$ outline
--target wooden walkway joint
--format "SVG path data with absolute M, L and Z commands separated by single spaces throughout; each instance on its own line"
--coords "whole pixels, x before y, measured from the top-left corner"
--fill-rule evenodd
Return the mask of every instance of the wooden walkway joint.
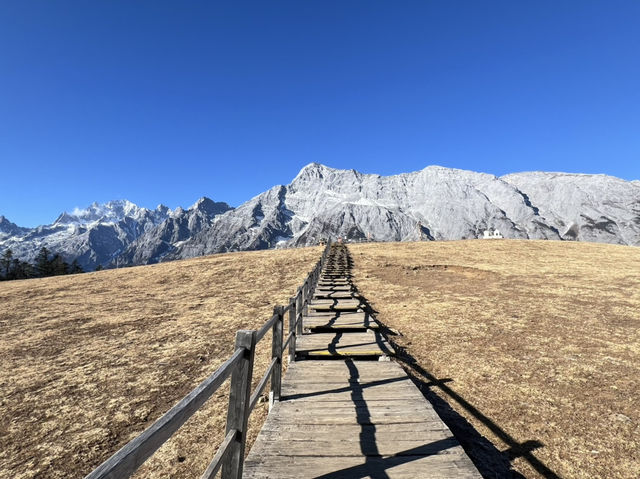
M 243 477 L 247 479 L 304 478 L 330 479 L 343 478 L 481 478 L 480 474 L 450 431 L 403 370 L 395 363 L 387 360 L 394 354 L 393 347 L 379 330 L 379 325 L 370 314 L 352 281 L 350 256 L 344 244 L 333 244 L 310 297 L 303 309 L 302 321 L 291 362 L 281 385 L 279 396 L 244 464 Z

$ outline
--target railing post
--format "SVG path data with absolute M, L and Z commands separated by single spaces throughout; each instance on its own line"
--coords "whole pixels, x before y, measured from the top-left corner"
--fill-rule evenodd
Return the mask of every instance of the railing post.
M 227 420 L 226 433 L 232 430 L 237 430 L 236 439 L 230 447 L 222 466 L 222 479 L 241 479 L 243 470 L 245 448 L 251 391 L 251 386 L 256 340 L 256 331 L 250 330 L 241 330 L 236 332 L 236 342 L 235 347 L 245 349 L 245 355 L 233 373 L 231 379 Z
M 277 358 L 277 361 L 271 376 L 271 389 L 270 394 L 269 409 L 271 409 L 276 401 L 280 401 L 282 368 L 282 355 L 283 333 L 283 316 L 284 306 L 275 306 L 274 312 L 278 317 L 273 326 L 272 343 L 272 360 Z
M 308 315 L 309 290 L 309 283 L 310 279 L 308 276 L 307 279 L 304 284 L 303 287 L 303 306 L 302 311 L 304 316 Z
M 302 319 L 303 313 L 302 288 L 298 287 L 296 298 L 296 315 L 297 313 L 296 322 L 296 334 L 299 336 L 303 334 L 303 317 Z
M 290 340 L 289 345 L 288 353 L 289 357 L 288 359 L 290 363 L 295 361 L 296 348 L 297 324 L 296 326 L 297 316 L 297 297 L 295 296 L 290 298 L 289 309 L 289 333 L 293 335 Z

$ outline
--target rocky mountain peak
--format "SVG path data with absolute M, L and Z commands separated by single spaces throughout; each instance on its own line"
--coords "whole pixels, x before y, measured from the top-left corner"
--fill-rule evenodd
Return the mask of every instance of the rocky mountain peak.
M 16 235 L 21 234 L 30 230 L 29 228 L 20 227 L 14 223 L 10 221 L 4 216 L 0 214 L 0 234 L 5 235 Z
M 189 208 L 189 210 L 196 210 L 204 213 L 210 215 L 216 215 L 232 209 L 227 203 L 221 202 L 215 202 L 207 197 L 201 197 L 198 201 Z

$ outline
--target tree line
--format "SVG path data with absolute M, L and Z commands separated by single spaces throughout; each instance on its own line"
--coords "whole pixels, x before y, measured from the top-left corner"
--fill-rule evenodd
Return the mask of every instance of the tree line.
M 68 263 L 58 254 L 52 254 L 46 247 L 42 247 L 39 252 L 33 264 L 15 258 L 11 249 L 6 249 L 0 258 L 0 281 L 5 280 L 24 279 L 83 273 L 84 271 L 76 259 Z

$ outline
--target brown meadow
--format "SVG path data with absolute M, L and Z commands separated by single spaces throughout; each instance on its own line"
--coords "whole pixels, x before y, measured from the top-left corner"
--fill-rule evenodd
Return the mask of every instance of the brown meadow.
M 450 242 L 350 244 L 358 288 L 369 299 L 402 352 L 398 359 L 411 373 L 454 431 L 469 437 L 461 440 L 482 471 L 512 469 L 527 477 L 600 477 L 629 478 L 640 477 L 640 401 L 638 391 L 640 362 L 640 249 L 596 244 L 535 241 L 457 241 Z M 82 477 L 150 424 L 213 371 L 232 353 L 235 330 L 260 327 L 270 316 L 274 305 L 286 303 L 321 254 L 322 248 L 311 248 L 226 254 L 170 263 L 63 277 L 0 283 L 0 451 L 0 477 Z M 228 389 L 224 388 L 142 467 L 137 477 L 199 477 L 223 438 Z M 259 377 L 268 365 L 270 336 L 261 342 L 255 370 Z M 250 442 L 266 417 L 266 404 L 260 404 L 252 416 Z
M 359 289 L 370 300 L 382 323 L 402 333 L 392 339 L 407 352 L 403 360 L 407 369 L 423 382 L 426 394 L 442 398 L 452 409 L 438 408 L 453 430 L 472 437 L 473 428 L 492 442 L 463 441 L 474 459 L 489 470 L 503 459 L 525 477 L 618 478 L 640 478 L 640 249 L 610 245 L 544 241 L 474 240 L 450 242 L 367 244 L 351 246 Z M 499 454 L 488 454 L 492 448 Z
M 285 304 L 319 258 L 323 248 L 312 248 L 225 254 L 157 265 L 96 272 L 79 275 L 0 283 L 0 360 L 0 477 L 25 478 L 81 478 L 132 438 L 139 434 L 232 355 L 236 330 L 258 328 L 271 317 L 275 304 Z M 224 386 L 136 474 L 141 477 L 200 477 L 224 436 L 229 384 Z M 259 379 L 269 362 L 271 343 L 269 334 L 258 346 L 254 379 Z M 250 440 L 255 437 L 267 413 L 266 403 L 258 405 L 252 416 Z

